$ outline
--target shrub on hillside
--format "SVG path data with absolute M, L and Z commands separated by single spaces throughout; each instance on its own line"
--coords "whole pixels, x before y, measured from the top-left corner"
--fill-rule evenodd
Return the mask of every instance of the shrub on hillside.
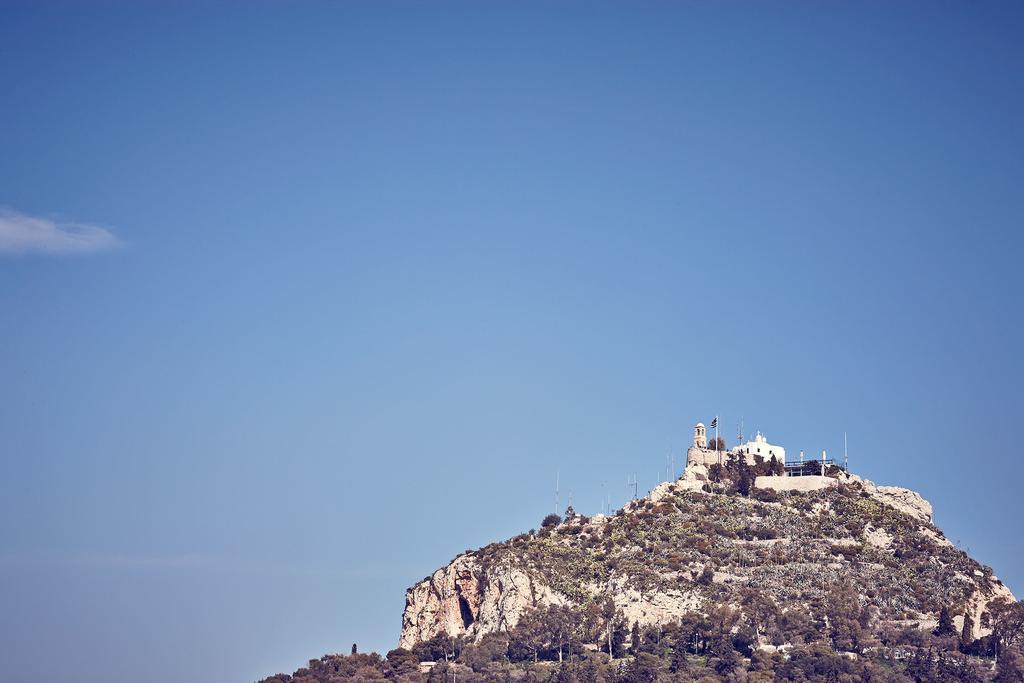
M 541 528 L 547 528 L 554 527 L 560 524 L 562 520 L 560 516 L 554 513 L 551 513 L 544 517 L 542 521 Z
M 778 493 L 771 489 L 762 489 L 754 488 L 751 493 L 751 497 L 762 502 L 778 502 L 780 497 Z

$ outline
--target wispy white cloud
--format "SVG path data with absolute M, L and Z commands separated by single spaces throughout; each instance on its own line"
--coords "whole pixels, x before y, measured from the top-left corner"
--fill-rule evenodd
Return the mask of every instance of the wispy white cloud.
M 84 254 L 112 249 L 122 244 L 109 229 L 89 224 L 57 221 L 53 219 L 31 216 L 9 209 L 0 207 L 0 254 L 22 254 L 35 253 L 55 255 L 60 254 Z

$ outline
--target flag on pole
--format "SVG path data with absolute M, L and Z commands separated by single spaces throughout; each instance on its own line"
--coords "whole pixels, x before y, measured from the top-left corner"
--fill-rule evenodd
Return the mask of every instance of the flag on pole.
M 717 416 L 711 421 L 710 428 L 717 428 L 717 424 L 718 420 Z

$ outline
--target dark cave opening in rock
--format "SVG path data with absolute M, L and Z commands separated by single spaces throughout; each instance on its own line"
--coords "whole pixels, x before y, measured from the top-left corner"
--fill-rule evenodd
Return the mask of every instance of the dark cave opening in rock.
M 464 628 L 469 628 L 475 620 L 467 600 L 463 596 L 459 596 L 458 600 L 461 617 L 463 622 Z

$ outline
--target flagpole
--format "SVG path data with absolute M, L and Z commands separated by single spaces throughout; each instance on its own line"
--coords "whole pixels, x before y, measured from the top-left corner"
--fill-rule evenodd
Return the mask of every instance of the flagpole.
M 715 427 L 715 439 L 716 451 L 718 451 L 719 461 L 719 465 L 722 466 L 722 458 L 718 436 L 718 423 L 719 419 L 717 414 L 714 421 Z

